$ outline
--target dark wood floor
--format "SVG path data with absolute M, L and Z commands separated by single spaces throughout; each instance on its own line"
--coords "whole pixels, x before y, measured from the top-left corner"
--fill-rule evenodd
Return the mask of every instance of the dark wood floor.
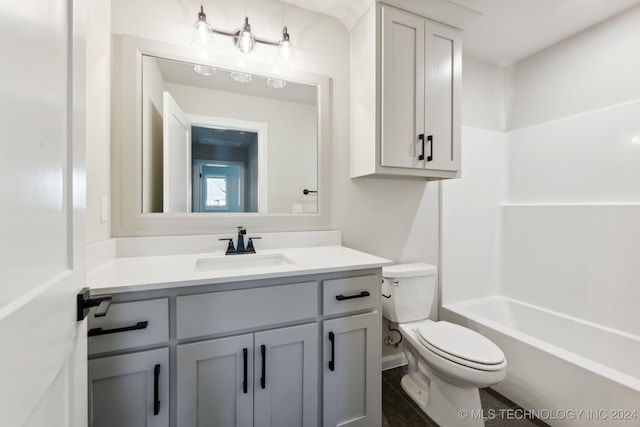
M 382 427 L 439 427 L 436 423 L 427 416 L 401 388 L 400 379 L 406 372 L 406 366 L 391 369 L 383 372 L 383 416 Z M 520 407 L 490 388 L 480 389 L 480 396 L 484 413 L 492 418 L 485 421 L 485 427 L 516 427 L 547 426 L 547 424 L 539 420 L 521 419 L 513 419 L 518 413 L 510 411 L 500 411 L 520 409 Z

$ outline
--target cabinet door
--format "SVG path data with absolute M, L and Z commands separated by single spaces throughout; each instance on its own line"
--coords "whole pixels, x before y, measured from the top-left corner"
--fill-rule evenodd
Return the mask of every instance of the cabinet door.
M 223 427 L 251 427 L 253 422 L 253 334 L 239 336 L 181 345 L 177 346 L 177 424 L 181 427 L 210 426 Z
M 93 427 L 160 427 L 169 425 L 169 414 L 168 348 L 89 360 L 88 364 L 89 390 L 89 425 Z
M 318 327 L 315 323 L 255 333 L 255 347 L 254 418 L 256 427 L 309 427 L 318 425 Z
M 419 135 L 424 133 L 425 57 L 424 59 L 425 46 L 424 19 L 384 5 L 382 9 L 382 95 L 381 110 L 382 122 L 381 165 L 385 167 L 424 168 L 424 162 L 418 158 L 422 145 Z
M 380 332 L 380 314 L 376 312 L 329 320 L 323 322 L 323 418 L 325 427 L 347 426 L 351 427 L 380 425 L 381 401 Z
M 425 58 L 426 86 L 425 107 L 426 159 L 425 168 L 434 170 L 451 171 L 458 171 L 460 167 L 460 109 L 461 101 L 460 97 L 461 83 L 461 32 L 450 27 L 427 20 L 425 24 L 426 50 Z

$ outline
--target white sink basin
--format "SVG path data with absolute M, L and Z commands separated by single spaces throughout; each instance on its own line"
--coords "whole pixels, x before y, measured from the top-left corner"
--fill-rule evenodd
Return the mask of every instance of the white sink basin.
M 291 259 L 279 253 L 273 254 L 250 254 L 228 255 L 223 255 L 197 259 L 195 266 L 194 271 L 199 272 L 239 269 L 243 270 L 248 269 L 287 265 L 296 264 Z

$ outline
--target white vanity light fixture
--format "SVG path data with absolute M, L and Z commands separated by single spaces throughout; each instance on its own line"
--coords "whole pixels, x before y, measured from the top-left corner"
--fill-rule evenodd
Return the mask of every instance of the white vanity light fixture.
M 243 25 L 236 31 L 232 33 L 215 29 L 209 24 L 203 9 L 201 5 L 194 28 L 194 32 L 192 46 L 197 49 L 201 50 L 207 47 L 214 47 L 212 34 L 218 34 L 233 38 L 234 45 L 238 51 L 244 54 L 250 54 L 255 48 L 257 43 L 260 43 L 278 47 L 278 53 L 275 61 L 281 65 L 291 65 L 294 63 L 292 47 L 289 34 L 286 25 L 283 29 L 282 39 L 278 42 L 271 41 L 255 37 L 249 23 L 249 18 L 245 17 Z

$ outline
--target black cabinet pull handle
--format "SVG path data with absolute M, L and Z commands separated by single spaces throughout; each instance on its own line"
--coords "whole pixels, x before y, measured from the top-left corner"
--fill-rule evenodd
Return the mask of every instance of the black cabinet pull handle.
M 329 367 L 330 371 L 334 371 L 335 369 L 335 336 L 333 332 L 329 332 L 329 339 L 331 343 L 331 359 L 329 362 Z
M 248 394 L 248 350 L 247 348 L 243 348 L 243 390 L 244 394 Z
M 421 153 L 418 157 L 419 160 L 424 160 L 425 158 L 425 134 L 420 134 L 419 133 L 418 138 L 421 143 Z
M 361 291 L 359 294 L 347 296 L 342 295 L 338 295 L 334 298 L 339 301 L 342 301 L 351 299 L 367 297 L 371 294 L 367 291 Z
M 147 321 L 139 321 L 136 325 L 124 327 L 103 330 L 101 327 L 93 328 L 88 331 L 88 337 L 110 334 L 131 331 L 136 330 L 147 329 L 149 322 Z
M 427 140 L 430 144 L 430 153 L 426 160 L 428 161 L 428 162 L 433 160 L 433 135 L 429 135 L 427 138 Z M 423 154 L 424 152 L 424 147 L 423 149 Z
M 266 388 L 266 347 L 265 345 L 261 345 L 262 366 L 262 375 L 260 381 L 262 390 Z
M 156 364 L 154 368 L 154 416 L 158 415 L 160 411 L 159 388 L 160 365 L 161 364 Z

